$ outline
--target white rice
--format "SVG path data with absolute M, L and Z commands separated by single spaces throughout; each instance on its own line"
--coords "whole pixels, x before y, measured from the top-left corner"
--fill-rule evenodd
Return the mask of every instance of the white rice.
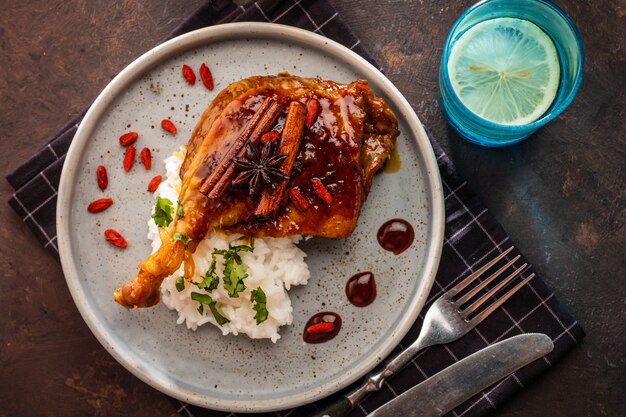
M 310 275 L 307 265 L 304 260 L 306 254 L 296 246 L 301 236 L 280 238 L 257 238 L 254 242 L 254 252 L 239 252 L 248 275 L 243 281 L 247 288 L 235 298 L 231 298 L 223 286 L 222 277 L 223 269 L 222 256 L 217 256 L 217 271 L 220 281 L 218 288 L 209 293 L 186 281 L 184 290 L 180 292 L 175 287 L 175 280 L 183 274 L 183 266 L 176 272 L 164 280 L 161 289 L 163 303 L 169 308 L 178 312 L 178 324 L 185 324 L 188 329 L 194 330 L 206 323 L 210 323 L 218 327 L 224 335 L 231 333 L 235 335 L 242 333 L 252 338 L 269 338 L 275 343 L 280 337 L 278 331 L 280 326 L 292 323 L 292 306 L 287 291 L 292 286 L 306 284 Z M 211 264 L 211 254 L 214 249 L 228 249 L 229 242 L 236 245 L 245 243 L 237 240 L 242 235 L 228 235 L 218 232 L 209 235 L 199 244 L 193 257 L 195 264 L 195 275 L 192 280 L 198 283 Z M 184 155 L 184 148 L 165 159 L 166 176 L 155 193 L 155 200 L 158 196 L 171 200 L 176 210 L 181 183 L 179 171 Z M 267 298 L 268 319 L 257 325 L 254 317 L 256 313 L 250 300 L 251 291 L 261 286 Z M 218 325 L 209 308 L 205 304 L 203 315 L 198 312 L 199 302 L 191 299 L 191 292 L 209 294 L 216 303 L 217 310 L 230 321 L 221 326 Z M 155 252 L 161 244 L 157 227 L 151 217 L 148 223 L 149 230 L 148 237 L 152 242 L 152 248 Z

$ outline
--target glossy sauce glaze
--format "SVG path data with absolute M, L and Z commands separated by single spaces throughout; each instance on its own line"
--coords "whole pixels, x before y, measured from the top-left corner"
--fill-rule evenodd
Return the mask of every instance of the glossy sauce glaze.
M 275 130 L 280 129 L 285 120 L 289 100 L 295 100 L 305 104 L 308 100 L 315 99 L 319 104 L 318 115 L 311 127 L 304 130 L 298 154 L 287 189 L 295 188 L 305 197 L 310 205 L 306 213 L 293 212 L 294 209 L 287 198 L 274 216 L 266 221 L 252 222 L 240 226 L 238 232 L 249 235 L 272 235 L 285 231 L 289 234 L 332 234 L 334 238 L 348 236 L 355 227 L 361 204 L 362 182 L 362 168 L 360 159 L 361 145 L 360 141 L 368 115 L 363 109 L 365 105 L 365 99 L 359 90 L 347 88 L 335 88 L 331 94 L 325 95 L 323 91 L 311 91 L 300 97 L 297 91 L 292 91 L 290 96 L 276 96 L 280 103 L 285 102 L 285 112 L 277 119 Z M 312 187 L 311 181 L 314 177 L 320 179 L 333 198 L 332 203 L 326 203 L 317 196 Z M 323 225 L 333 226 L 333 230 L 326 230 Z M 234 199 L 241 199 L 241 194 L 234 194 Z M 233 186 L 232 191 L 238 193 L 238 189 Z M 343 222 L 332 221 L 343 218 Z
M 337 314 L 332 312 L 320 312 L 311 317 L 306 323 L 303 334 L 303 340 L 307 343 L 314 344 L 327 342 L 335 337 L 340 331 L 342 323 L 341 317 Z M 323 333 L 315 333 L 308 330 L 312 330 L 312 326 L 320 324 L 321 323 L 332 323 L 332 330 L 321 332 Z
M 305 105 L 314 100 L 318 103 L 317 111 L 312 123 L 304 130 L 297 156 L 285 190 L 295 190 L 305 198 L 307 207 L 300 211 L 288 197 L 284 197 L 278 209 L 270 216 L 257 218 L 248 216 L 236 225 L 229 227 L 229 231 L 254 236 L 312 235 L 330 237 L 348 237 L 355 228 L 361 207 L 369 190 L 373 174 L 379 170 L 393 148 L 397 134 L 397 120 L 383 100 L 375 98 L 366 82 L 356 82 L 344 85 L 316 79 L 292 79 L 285 79 L 286 85 L 270 81 L 274 88 L 267 90 L 256 88 L 242 107 L 253 108 L 248 103 L 256 104 L 265 96 L 271 93 L 274 98 L 285 107 L 293 100 Z M 321 182 L 331 197 L 331 201 L 321 198 L 313 185 L 313 180 Z M 272 129 L 278 132 L 285 123 L 286 110 L 279 117 Z M 243 187 L 231 187 L 233 201 L 240 201 Z M 223 202 L 229 204 L 227 195 Z
M 351 304 L 360 307 L 364 307 L 372 303 L 376 297 L 376 286 L 374 274 L 370 272 L 362 272 L 351 277 L 347 282 L 345 289 L 346 295 Z
M 384 223 L 379 229 L 377 235 L 377 239 L 382 248 L 392 252 L 396 255 L 400 254 L 410 247 L 414 240 L 414 230 L 410 223 L 401 219 L 393 219 Z

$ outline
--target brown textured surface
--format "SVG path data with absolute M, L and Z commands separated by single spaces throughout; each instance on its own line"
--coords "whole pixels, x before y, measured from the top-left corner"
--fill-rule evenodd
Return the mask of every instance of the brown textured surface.
M 626 384 L 624 279 L 626 232 L 626 136 L 624 84 L 626 71 L 626 1 L 558 2 L 577 22 L 586 50 L 585 78 L 579 94 L 568 110 L 526 142 L 506 149 L 485 149 L 463 142 L 448 130 L 436 105 L 438 63 L 447 29 L 470 1 L 333 0 L 334 4 L 414 107 L 421 120 L 438 137 L 463 174 L 495 214 L 521 250 L 589 333 L 584 342 L 553 369 L 519 394 L 494 415 L 503 416 L 615 416 L 624 414 L 623 394 Z M 99 92 L 118 71 L 156 43 L 201 4 L 202 0 L 172 0 L 101 2 L 85 0 L 35 0 L 23 2 L 0 0 L 0 130 L 4 151 L 0 161 L 4 175 L 16 168 Z M 102 348 L 81 319 L 71 299 L 60 268 L 5 203 L 0 203 L 0 266 L 5 290 L 0 294 L 0 416 L 178 416 L 172 402 L 124 370 Z M 6 181 L 0 181 L 0 200 L 6 201 L 12 191 Z

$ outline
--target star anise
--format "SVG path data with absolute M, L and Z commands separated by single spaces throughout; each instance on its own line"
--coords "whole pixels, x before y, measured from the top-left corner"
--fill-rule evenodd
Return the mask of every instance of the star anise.
M 240 185 L 245 183 L 249 183 L 249 192 L 252 197 L 256 198 L 262 190 L 264 186 L 268 186 L 272 189 L 275 189 L 277 183 L 288 179 L 289 177 L 283 174 L 280 170 L 283 161 L 287 158 L 287 154 L 275 155 L 275 142 L 269 141 L 264 144 L 260 153 L 251 141 L 246 142 L 246 151 L 244 159 L 234 158 L 234 164 L 239 168 L 240 172 L 236 179 L 231 183 L 234 185 Z

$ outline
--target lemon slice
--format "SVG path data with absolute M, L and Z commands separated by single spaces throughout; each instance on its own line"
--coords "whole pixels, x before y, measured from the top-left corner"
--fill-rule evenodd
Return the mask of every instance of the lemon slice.
M 548 110 L 556 95 L 559 86 L 560 72 L 559 61 L 556 49 L 550 37 L 532 22 L 514 18 L 497 18 L 482 22 L 467 30 L 453 46 L 447 67 L 453 89 L 461 101 L 470 111 L 483 118 L 492 122 L 504 125 L 520 125 L 527 124 L 537 119 Z

